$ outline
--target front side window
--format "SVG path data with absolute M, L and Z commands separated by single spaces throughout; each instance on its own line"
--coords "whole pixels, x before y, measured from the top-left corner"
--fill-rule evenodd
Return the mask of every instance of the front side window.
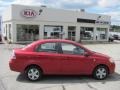
M 84 54 L 85 50 L 79 47 L 72 44 L 64 43 L 62 43 L 61 46 L 63 54 L 69 54 L 82 55 Z
M 56 53 L 57 51 L 57 44 L 55 43 L 45 43 L 40 45 L 39 45 L 37 49 L 38 52 L 52 52 Z

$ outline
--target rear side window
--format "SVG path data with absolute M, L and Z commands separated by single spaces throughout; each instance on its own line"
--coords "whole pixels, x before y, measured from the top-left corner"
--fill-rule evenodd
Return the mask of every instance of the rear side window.
M 56 53 L 57 51 L 57 43 L 46 43 L 39 45 L 37 49 L 37 52 L 51 52 Z

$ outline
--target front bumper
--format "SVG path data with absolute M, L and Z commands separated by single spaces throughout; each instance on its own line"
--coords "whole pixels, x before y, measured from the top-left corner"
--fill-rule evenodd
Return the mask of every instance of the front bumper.
M 113 62 L 114 63 L 110 63 L 109 68 L 109 74 L 111 74 L 115 72 L 115 63 Z

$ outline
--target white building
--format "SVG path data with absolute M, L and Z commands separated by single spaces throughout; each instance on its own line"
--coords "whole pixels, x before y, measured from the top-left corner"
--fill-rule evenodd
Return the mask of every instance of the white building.
M 1 34 L 1 28 L 2 30 L 1 23 L 2 25 L 1 21 L 2 19 L 0 15 L 0 36 Z
M 79 11 L 78 10 L 74 11 L 72 10 L 68 10 L 56 9 L 39 6 L 33 6 L 15 5 L 11 5 L 8 9 L 4 11 L 3 16 L 3 32 L 4 36 L 6 36 L 8 40 L 14 43 L 19 42 L 29 42 L 40 39 L 51 38 L 55 38 L 68 39 L 78 41 L 82 40 L 91 41 L 107 41 L 108 39 L 109 28 L 110 28 L 111 17 L 109 16 L 97 14 L 88 13 L 83 10 Z

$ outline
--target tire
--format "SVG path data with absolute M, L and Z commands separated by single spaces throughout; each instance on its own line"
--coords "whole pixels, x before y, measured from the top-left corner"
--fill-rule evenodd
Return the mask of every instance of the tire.
M 42 72 L 40 68 L 36 66 L 31 66 L 27 68 L 26 72 L 26 76 L 28 80 L 33 81 L 37 81 L 41 79 L 42 77 Z
M 103 65 L 96 67 L 93 73 L 93 77 L 98 80 L 102 80 L 106 78 L 107 78 L 107 77 L 109 73 L 108 68 L 105 66 L 101 66 Z

